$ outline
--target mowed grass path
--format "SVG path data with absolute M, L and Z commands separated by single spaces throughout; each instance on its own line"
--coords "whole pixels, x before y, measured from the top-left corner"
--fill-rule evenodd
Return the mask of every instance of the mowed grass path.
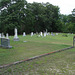
M 50 35 L 46 37 L 41 38 L 43 37 L 37 37 L 35 34 L 32 38 L 30 35 L 25 36 L 27 37 L 19 36 L 20 41 L 13 41 L 13 36 L 9 37 L 10 39 L 10 45 L 14 47 L 11 49 L 4 49 L 0 48 L 0 65 L 7 64 L 18 61 L 29 58 L 35 56 L 46 53 L 61 49 L 66 48 L 72 46 L 73 40 L 73 35 L 69 35 L 68 37 L 64 37 L 60 34 L 57 36 L 52 36 Z M 23 41 L 27 41 L 28 42 L 23 42 Z

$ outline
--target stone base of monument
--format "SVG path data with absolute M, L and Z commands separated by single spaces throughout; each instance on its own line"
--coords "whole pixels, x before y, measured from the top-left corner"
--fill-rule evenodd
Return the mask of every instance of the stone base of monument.
M 14 38 L 13 41 L 19 41 L 19 38 Z
M 1 43 L 0 47 L 5 48 L 12 48 L 12 46 L 10 46 L 10 40 L 5 38 L 1 38 Z
M 8 48 L 12 48 L 12 46 L 8 46 L 0 45 L 0 47 L 10 49 Z

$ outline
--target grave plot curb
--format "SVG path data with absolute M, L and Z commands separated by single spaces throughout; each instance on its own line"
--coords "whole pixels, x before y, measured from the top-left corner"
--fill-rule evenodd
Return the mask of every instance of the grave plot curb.
M 75 47 L 72 47 L 74 46 L 70 47 L 59 50 L 48 53 L 42 54 L 38 56 L 35 56 L 31 58 L 26 59 L 19 61 L 13 63 L 0 66 L 0 69 L 14 65 L 24 62 L 32 60 L 38 58 L 49 55 L 55 53 L 59 52 L 73 48 Z

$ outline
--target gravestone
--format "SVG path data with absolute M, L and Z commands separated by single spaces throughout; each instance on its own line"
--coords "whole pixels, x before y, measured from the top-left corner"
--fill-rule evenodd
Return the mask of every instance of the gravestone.
M 0 34 L 0 39 L 1 37 L 1 32 Z
M 55 34 L 58 35 L 58 33 Z
M 32 31 L 31 33 L 31 37 L 34 35 Z
M 25 32 L 23 32 L 23 36 L 26 36 Z
M 51 35 L 53 35 L 53 32 L 51 32 Z
M 46 37 L 46 32 L 44 32 L 44 37 Z
M 48 35 L 50 35 L 49 31 L 47 34 Z
M 17 33 L 17 29 L 16 27 L 14 31 L 15 33 L 13 41 L 14 40 L 15 41 L 19 41 L 19 39 Z
M 3 32 L 2 34 L 2 38 L 5 38 L 5 36 Z
M 10 46 L 10 40 L 5 38 L 1 38 L 1 43 L 0 47 L 5 48 L 12 48 L 12 46 Z
M 73 38 L 73 48 L 75 45 L 75 35 Z
M 42 32 L 40 32 L 40 36 L 43 36 Z
M 53 36 L 55 36 L 52 31 L 51 34 Z
M 8 37 L 8 32 L 6 35 L 6 39 L 10 39 Z

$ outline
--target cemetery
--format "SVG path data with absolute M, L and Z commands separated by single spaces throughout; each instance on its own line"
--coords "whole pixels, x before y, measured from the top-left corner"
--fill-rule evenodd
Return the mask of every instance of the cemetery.
M 44 3 L 45 0 L 44 1 L 39 3 L 39 1 L 43 1 L 42 0 L 38 0 L 38 2 L 36 2 L 37 0 L 32 1 L 34 2 L 28 2 L 28 0 L 0 0 L 0 75 L 75 75 L 75 10 L 74 5 L 75 6 L 74 1 L 60 1 L 49 0 L 49 2 Z M 68 7 L 68 2 L 70 2 L 72 5 L 70 5 L 70 3 Z M 56 4 L 51 3 L 51 1 L 55 2 Z M 66 10 L 66 6 L 64 5 L 67 5 L 68 9 Z M 61 5 L 63 9 L 64 10 L 61 10 Z M 70 8 L 70 7 L 73 8 L 71 10 Z M 66 11 L 68 14 L 65 14 Z M 71 7 L 71 6 L 73 5 L 73 7 Z M 64 12 L 60 12 L 63 11 L 65 11 Z M 71 3 L 72 2 L 74 3 Z
M 65 35 L 65 33 L 54 33 L 52 32 L 48 34 L 50 35 L 45 35 L 48 33 L 44 32 L 45 33 L 41 32 L 39 33 L 34 35 L 34 34 L 32 31 L 31 34 L 27 35 L 26 34 L 24 31 L 23 35 L 18 35 L 17 31 L 13 32 L 16 34 L 13 36 L 8 36 L 8 34 L 6 38 L 9 38 L 10 40 L 10 42 L 9 47 L 11 44 L 11 48 L 2 48 L 1 46 L 0 50 L 0 54 L 1 52 L 0 57 L 0 66 L 4 65 L 5 64 L 9 64 L 21 61 L 22 60 L 28 59 L 29 58 L 36 57 L 36 56 L 51 52 L 59 50 L 70 47 L 74 46 L 74 44 L 73 40 L 75 40 L 74 37 L 73 39 L 74 34 L 69 34 L 68 37 L 62 37 L 62 35 Z M 24 69 L 27 70 L 29 70 L 28 69 L 25 68 L 31 66 L 32 63 L 33 65 L 33 62 L 35 62 L 34 65 L 37 64 L 37 65 L 42 64 L 43 60 L 45 62 L 48 60 L 46 59 L 51 59 L 52 61 L 52 57 L 56 58 L 58 57 L 60 60 L 60 56 L 59 58 L 58 55 L 62 55 L 60 54 L 63 53 L 63 57 L 65 52 L 69 52 L 71 50 L 71 54 L 72 52 L 75 53 L 75 48 L 73 48 L 71 49 L 70 49 L 66 51 L 62 52 L 47 56 L 43 57 L 45 56 L 29 61 L 29 62 L 27 61 L 25 62 L 26 66 Z M 8 69 L 1 68 L 0 71 L 4 71 L 3 70 L 7 71 L 7 74 L 11 72 L 12 72 L 12 68 L 14 69 L 19 67 L 21 66 L 17 66 L 22 64 L 23 67 L 24 63 L 23 61 L 22 63 L 10 66 L 9 67 Z M 13 40 L 14 36 L 16 39 L 16 37 L 20 40 L 15 40 L 14 42 L 14 38 Z M 33 67 L 32 67 L 29 69 L 30 72 L 32 68 L 33 70 Z M 28 64 L 31 63 L 30 65 L 29 65 L 27 66 L 27 62 Z M 40 37 L 36 37 L 39 35 L 40 35 Z M 6 47 L 6 43 L 4 43 L 5 45 Z M 14 73 L 18 73 L 16 72 L 18 71 L 14 72 Z M 5 37 L 4 34 L 3 37 Z M 44 59 L 45 57 L 46 61 Z M 43 67 L 42 65 L 41 67 Z M 66 34 L 67 35 L 67 32 Z M 25 35 L 27 36 L 24 36 Z M 27 42 L 24 42 L 25 41 Z M 61 57 L 62 59 L 62 56 Z M 48 68 L 48 65 L 47 66 Z

